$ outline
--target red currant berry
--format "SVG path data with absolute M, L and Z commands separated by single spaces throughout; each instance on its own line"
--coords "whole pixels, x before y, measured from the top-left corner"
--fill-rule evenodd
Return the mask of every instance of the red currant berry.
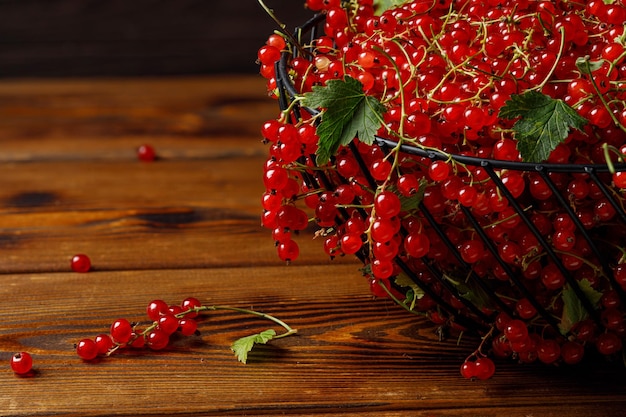
M 375 198 L 374 202 L 374 206 L 377 215 L 381 218 L 387 219 L 395 216 L 400 213 L 401 207 L 401 203 L 399 197 L 394 193 L 390 191 L 381 191 Z
M 146 337 L 146 342 L 149 347 L 154 350 L 161 350 L 165 348 L 169 343 L 169 335 L 163 331 L 159 329 L 155 329 L 149 333 Z
M 161 315 L 165 314 L 169 312 L 168 308 L 169 308 L 168 304 L 164 301 L 159 299 L 158 300 L 154 300 L 150 302 L 146 309 L 149 319 L 153 321 L 157 321 L 161 316 Z
M 194 319 L 190 318 L 184 318 L 180 320 L 179 325 L 180 331 L 183 335 L 188 336 L 190 336 L 196 333 L 198 326 L 198 324 Z
M 472 361 L 466 360 L 461 366 L 460 370 L 461 374 L 464 378 L 470 379 L 476 377 L 476 366 L 474 361 Z
M 85 273 L 91 270 L 91 263 L 90 259 L 87 255 L 83 254 L 77 254 L 72 257 L 71 262 L 71 268 L 74 272 Z
M 537 355 L 539 360 L 544 363 L 549 364 L 555 362 L 561 355 L 561 349 L 559 343 L 552 339 L 545 339 L 538 343 L 537 350 Z
M 121 344 L 125 344 L 131 339 L 133 331 L 131 323 L 125 319 L 118 319 L 112 323 L 110 330 L 110 334 L 112 338 L 116 343 Z
M 137 149 L 137 157 L 140 161 L 147 162 L 151 162 L 155 160 L 156 158 L 156 153 L 154 149 L 151 145 L 143 144 L 144 145 L 140 145 Z
M 95 359 L 98 355 L 99 351 L 98 346 L 94 340 L 90 339 L 81 339 L 76 346 L 76 351 L 79 357 L 87 361 Z
M 183 311 L 187 311 L 194 310 L 198 308 L 202 307 L 202 304 L 197 298 L 193 297 L 187 297 L 181 304 L 181 308 L 182 306 Z M 200 314 L 197 312 L 190 312 L 185 315 L 185 317 L 190 318 L 195 318 Z
M 570 341 L 565 341 L 561 347 L 561 356 L 564 362 L 571 365 L 578 363 L 583 359 L 584 355 L 585 349 L 583 345 L 579 343 Z
M 508 322 L 504 328 L 504 334 L 510 342 L 516 342 L 524 340 L 528 337 L 528 329 L 525 323 L 521 320 L 513 319 Z
M 157 329 L 159 329 L 169 336 L 177 330 L 179 326 L 179 319 L 175 316 L 171 314 L 165 314 L 160 317 L 158 321 Z
M 622 341 L 616 334 L 611 332 L 601 333 L 603 334 L 598 335 L 596 342 L 596 347 L 598 351 L 602 354 L 607 356 L 612 355 L 618 352 L 622 349 Z
M 110 335 L 106 334 L 100 334 L 95 337 L 94 341 L 96 344 L 98 350 L 98 354 L 103 355 L 107 354 L 112 347 L 113 349 L 114 343 Z
M 474 372 L 476 377 L 481 380 L 485 380 L 491 378 L 495 372 L 495 364 L 490 358 L 486 357 L 480 357 L 474 362 L 475 368 Z
M 19 375 L 23 375 L 27 374 L 31 372 L 32 368 L 33 361 L 31 355 L 27 352 L 20 352 L 14 354 L 11 358 L 10 364 L 12 369 L 15 373 Z

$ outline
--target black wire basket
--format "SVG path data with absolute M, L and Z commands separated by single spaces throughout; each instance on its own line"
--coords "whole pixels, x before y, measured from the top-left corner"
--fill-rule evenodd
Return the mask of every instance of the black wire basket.
M 516 219 L 504 233 L 528 235 L 537 242 L 537 263 L 544 266 L 550 263 L 564 278 L 569 296 L 576 296 L 587 322 L 591 322 L 596 330 L 596 335 L 611 331 L 624 338 L 622 330 L 607 330 L 605 310 L 626 307 L 626 293 L 615 277 L 614 270 L 626 246 L 626 215 L 623 192 L 612 183 L 612 172 L 626 170 L 626 164 L 616 163 L 610 170 L 606 163 L 589 165 L 513 162 L 451 154 L 441 151 L 401 143 L 399 150 L 403 158 L 428 163 L 439 160 L 457 164 L 468 170 L 480 169 L 484 177 L 483 187 L 489 186 L 508 202 L 509 216 Z M 445 248 L 447 255 L 444 260 L 425 257 L 418 259 L 398 255 L 394 260 L 397 270 L 411 281 L 410 287 L 389 281 L 393 290 L 405 296 L 416 289 L 432 301 L 430 310 L 445 318 L 445 324 L 495 339 L 502 334 L 497 322 L 499 314 L 518 319 L 517 302 L 523 298 L 537 311 L 533 319 L 523 319 L 529 328 L 543 337 L 564 340 L 578 340 L 576 325 L 564 328 L 562 324 L 563 292 L 546 290 L 538 280 L 524 277 L 524 266 L 503 257 L 501 248 L 507 237 L 494 236 L 492 223 L 487 223 L 470 208 L 456 201 L 445 200 L 445 215 L 421 201 L 415 213 Z M 284 53 L 275 67 L 278 102 L 282 111 L 289 109 L 294 123 L 300 119 L 302 111 L 315 115 L 319 109 L 302 108 L 292 100 L 299 95 L 290 74 L 289 62 L 296 56 L 313 58 L 313 48 L 307 53 L 300 45 L 313 45 L 325 16 L 320 13 L 296 30 L 293 35 L 299 45 Z M 581 217 L 576 203 L 563 184 L 569 178 L 584 179 L 594 191 L 596 200 L 601 200 L 613 214 L 610 219 L 591 224 Z M 573 256 L 555 248 L 551 235 L 547 235 L 535 216 L 539 211 L 545 217 L 556 211 L 566 214 L 566 221 L 571 222 L 584 250 Z M 481 241 L 490 259 L 491 268 L 487 270 L 465 260 L 451 230 L 463 230 Z M 549 203 L 539 207 L 527 188 L 521 195 L 515 195 L 502 180 L 504 172 L 516 172 L 527 183 L 532 179 L 540 181 L 549 195 Z M 322 189 L 333 192 L 337 186 L 351 182 L 336 172 L 314 167 L 302 173 L 303 182 L 311 189 Z M 345 150 L 355 158 L 369 187 L 374 190 L 380 183 L 371 174 L 360 147 L 353 141 Z M 387 153 L 398 149 L 398 142 L 378 135 L 372 145 Z M 340 208 L 335 222 L 338 227 L 349 219 L 352 211 Z M 612 301 L 597 300 L 589 290 L 589 281 L 605 296 Z M 356 255 L 367 265 L 371 250 L 365 245 Z M 398 233 L 406 237 L 407 230 L 402 226 Z M 361 208 L 355 208 L 363 217 L 368 213 Z M 402 175 L 404 168 L 400 167 L 397 174 Z M 398 300 L 407 308 L 406 300 Z M 466 295 L 469 287 L 473 296 Z M 357 199 L 353 207 L 360 207 Z

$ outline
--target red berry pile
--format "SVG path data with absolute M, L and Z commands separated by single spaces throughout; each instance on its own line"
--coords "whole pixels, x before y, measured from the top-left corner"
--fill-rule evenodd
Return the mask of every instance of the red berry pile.
M 578 363 L 589 346 L 606 356 L 619 354 L 625 337 L 626 253 L 624 195 L 626 176 L 622 165 L 626 151 L 626 6 L 622 0 L 576 2 L 525 0 L 414 0 L 384 9 L 375 1 L 306 0 L 306 6 L 322 15 L 316 38 L 309 40 L 273 34 L 259 50 L 257 59 L 271 95 L 280 99 L 282 114 L 262 125 L 262 134 L 270 149 L 265 167 L 262 224 L 272 232 L 280 259 L 291 263 L 300 253 L 293 235 L 315 223 L 329 257 L 355 254 L 363 261 L 375 295 L 390 297 L 414 312 L 422 312 L 440 325 L 464 329 L 473 327 L 486 339 L 462 366 L 462 375 L 485 380 L 495 372 L 491 357 L 512 357 L 521 362 Z M 275 64 L 284 55 L 288 80 L 283 79 Z M 338 132 L 360 133 L 339 142 L 331 137 Z M 340 120 L 352 103 L 362 111 L 351 113 L 351 120 Z M 513 165 L 495 169 L 483 161 L 505 161 Z M 365 134 L 374 126 L 377 137 L 390 139 L 385 144 Z M 284 82 L 295 86 L 295 98 L 285 94 Z M 603 166 L 604 170 L 579 168 Z M 562 169 L 543 169 L 558 164 Z

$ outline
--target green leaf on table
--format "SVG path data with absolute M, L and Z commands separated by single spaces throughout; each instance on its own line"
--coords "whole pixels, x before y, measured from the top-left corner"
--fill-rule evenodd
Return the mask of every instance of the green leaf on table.
M 588 318 L 588 313 L 576 293 L 570 285 L 565 285 L 562 292 L 563 310 L 561 320 L 559 324 L 559 328 L 562 334 L 565 335 L 571 330 L 573 326 L 579 322 Z M 602 296 L 602 293 L 594 289 L 589 281 L 584 279 L 578 283 L 581 290 L 590 302 L 594 308 L 596 308 Z
M 317 162 L 320 166 L 326 163 L 336 154 L 339 147 L 347 145 L 356 137 L 368 144 L 373 143 L 374 136 L 382 125 L 385 108 L 376 97 L 366 95 L 363 90 L 363 86 L 357 79 L 347 76 L 342 80 L 329 80 L 325 86 L 314 86 L 312 91 L 304 94 L 303 105 L 308 107 L 322 109 L 321 122 L 317 128 L 317 133 L 319 137 L 317 156 Z
M 276 333 L 274 329 L 269 329 L 260 333 L 247 336 L 241 338 L 235 341 L 231 346 L 232 351 L 234 352 L 240 362 L 246 364 L 248 354 L 253 348 L 257 344 L 265 344 L 275 337 Z
M 524 161 L 529 162 L 542 162 L 548 159 L 551 152 L 568 137 L 571 128 L 582 129 L 588 121 L 581 116 L 572 108 L 560 99 L 554 99 L 546 95 L 533 91 L 529 91 L 520 95 L 512 95 L 499 112 L 500 117 L 508 119 L 519 118 L 513 126 L 518 149 Z

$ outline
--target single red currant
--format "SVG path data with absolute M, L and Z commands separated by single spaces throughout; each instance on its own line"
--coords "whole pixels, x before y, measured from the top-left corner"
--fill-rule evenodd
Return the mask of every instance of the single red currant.
M 79 357 L 87 361 L 95 359 L 98 356 L 99 350 L 98 346 L 94 340 L 90 339 L 81 339 L 76 346 L 76 351 Z
M 156 158 L 156 154 L 155 150 L 152 146 L 147 144 L 142 144 L 144 145 L 140 145 L 137 149 L 137 157 L 140 161 L 145 162 L 151 162 L 155 160 Z
M 146 342 L 149 347 L 154 350 L 161 350 L 165 348 L 169 343 L 169 335 L 163 331 L 157 328 L 148 333 L 146 337 Z
M 33 363 L 32 356 L 27 352 L 20 352 L 14 354 L 11 358 L 10 364 L 12 369 L 16 374 L 21 375 L 25 375 L 31 372 Z
M 198 327 L 198 323 L 194 319 L 190 318 L 184 318 L 179 321 L 179 328 L 181 333 L 186 336 L 190 336 L 196 333 Z
M 103 355 L 107 354 L 112 347 L 113 349 L 114 343 L 110 335 L 106 334 L 100 334 L 95 337 L 94 341 L 96 345 L 98 350 L 98 354 Z
M 475 361 L 474 361 L 467 360 L 462 363 L 460 370 L 461 374 L 464 378 L 470 379 L 476 377 L 476 368 Z
M 131 323 L 125 319 L 118 319 L 112 323 L 110 330 L 110 334 L 112 338 L 116 343 L 121 344 L 125 344 L 131 339 L 133 331 Z
M 169 336 L 177 330 L 179 326 L 179 319 L 175 316 L 171 314 L 165 314 L 160 317 L 158 321 L 157 329 L 159 329 Z
M 84 273 L 90 271 L 91 267 L 91 263 L 90 259 L 87 255 L 83 254 L 77 254 L 72 257 L 70 265 L 72 270 L 75 272 Z
M 193 297 L 189 297 L 185 299 L 184 299 L 182 303 L 181 304 L 183 311 L 187 311 L 202 307 L 202 304 L 197 298 Z M 200 314 L 197 312 L 190 312 L 185 315 L 186 318 L 195 318 Z
M 474 372 L 476 377 L 481 380 L 485 380 L 491 378 L 495 372 L 496 368 L 494 362 L 490 358 L 486 357 L 479 357 L 474 363 Z
M 169 306 L 165 301 L 158 299 L 159 300 L 154 300 L 149 303 L 146 309 L 147 310 L 147 314 L 151 321 L 155 321 L 159 320 L 160 316 L 164 314 L 168 313 Z

